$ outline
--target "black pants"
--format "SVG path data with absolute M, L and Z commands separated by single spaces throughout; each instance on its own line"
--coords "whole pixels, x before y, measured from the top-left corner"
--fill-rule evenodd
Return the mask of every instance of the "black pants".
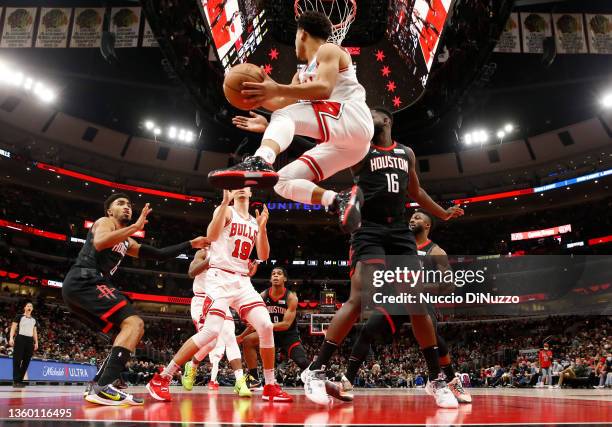
M 34 351 L 34 342 L 32 337 L 22 335 L 18 335 L 15 339 L 15 343 L 13 355 L 13 382 L 22 382 L 25 375 Z

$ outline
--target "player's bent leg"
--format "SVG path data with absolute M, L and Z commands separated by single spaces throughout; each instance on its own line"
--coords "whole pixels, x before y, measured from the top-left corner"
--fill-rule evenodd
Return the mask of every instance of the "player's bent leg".
M 366 281 L 368 277 L 372 277 L 373 272 L 380 267 L 375 264 L 368 264 L 362 261 L 358 261 L 351 279 L 351 289 L 349 298 L 335 314 L 326 332 L 326 339 L 316 359 L 310 366 L 309 370 L 318 370 L 328 363 L 331 357 L 353 327 L 361 312 L 362 296 L 362 284 Z
M 442 371 L 446 377 L 448 387 L 451 391 L 459 403 L 466 403 L 464 404 L 472 403 L 472 395 L 464 389 L 459 377 L 455 375 L 455 371 L 453 367 L 448 347 L 444 339 L 438 334 L 437 337 L 439 360 Z
M 246 313 L 246 319 L 255 329 L 259 337 L 260 354 L 262 361 L 265 385 L 262 396 L 263 400 L 285 402 L 289 402 L 293 400 L 291 396 L 282 390 L 280 386 L 276 384 L 274 367 L 275 357 L 275 351 L 273 330 L 273 326 L 268 311 L 263 305 L 256 305 Z
M 279 178 L 272 165 L 277 155 L 286 150 L 291 143 L 295 134 L 312 137 L 317 139 L 321 138 L 315 115 L 311 106 L 307 104 L 293 104 L 284 108 L 275 111 L 272 115 L 268 126 L 263 136 L 262 144 L 253 156 L 248 157 L 242 162 L 230 168 L 211 171 L 208 176 L 209 183 L 218 188 L 231 189 L 242 188 L 246 186 L 267 188 L 274 186 Z
M 425 390 L 428 394 L 434 397 L 437 405 L 442 408 L 458 408 L 458 403 L 457 399 L 448 386 L 444 378 L 440 375 L 441 371 L 440 366 L 436 332 L 429 314 L 411 314 L 410 317 L 413 333 L 425 358 L 428 370 L 428 381 Z
M 197 353 L 199 349 L 206 346 L 212 342 L 216 341 L 223 327 L 225 319 L 225 313 L 227 309 L 227 304 L 220 302 L 215 308 L 216 301 L 208 312 L 203 328 L 190 338 L 183 345 L 175 355 L 173 359 L 165 368 L 161 374 L 156 373 L 146 387 L 152 397 L 161 401 L 171 401 L 169 386 L 173 376 L 179 369 L 184 364 L 189 360 Z
M 243 352 L 244 357 L 247 367 L 250 371 L 257 368 L 257 350 L 259 347 L 259 337 L 257 332 L 253 332 L 245 337 L 242 342 Z
M 108 319 L 114 323 L 119 325 L 120 331 L 115 340 L 109 356 L 103 365 L 103 368 L 96 383 L 92 384 L 85 396 L 86 400 L 92 403 L 111 406 L 120 405 L 141 405 L 144 403 L 143 399 L 137 398 L 116 388 L 113 384 L 120 376 L 142 336 L 144 332 L 144 321 L 138 316 L 133 314 L 133 308 L 129 303 Z

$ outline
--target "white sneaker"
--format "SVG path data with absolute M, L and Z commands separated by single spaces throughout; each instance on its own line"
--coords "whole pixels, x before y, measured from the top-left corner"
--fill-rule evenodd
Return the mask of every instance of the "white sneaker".
M 434 397 L 437 405 L 441 408 L 458 408 L 459 406 L 458 400 L 449 388 L 446 382 L 442 379 L 437 379 L 432 381 L 428 381 L 425 387 L 425 391 L 430 395 Z
M 330 400 L 327 393 L 325 381 L 326 381 L 324 370 L 316 370 L 310 371 L 310 366 L 301 372 L 300 377 L 304 385 L 305 394 L 308 399 L 315 403 L 323 405 L 328 405 Z
M 465 391 L 458 377 L 456 377 L 448 383 L 448 387 L 451 391 L 459 403 L 472 403 L 472 397 L 469 393 Z

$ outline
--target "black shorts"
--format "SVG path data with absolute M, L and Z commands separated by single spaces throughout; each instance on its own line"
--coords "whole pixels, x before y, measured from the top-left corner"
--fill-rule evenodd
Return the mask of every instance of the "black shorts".
M 122 321 L 136 313 L 135 309 L 126 296 L 113 286 L 111 282 L 99 272 L 93 269 L 74 267 L 67 274 L 62 286 L 62 296 L 70 311 L 91 328 L 96 331 L 107 333 L 118 330 Z
M 275 347 L 286 353 L 289 358 L 291 357 L 291 352 L 296 346 L 301 345 L 301 340 L 298 331 L 284 331 L 282 332 L 275 332 L 274 337 Z
M 407 225 L 405 221 L 388 224 L 381 224 L 365 221 L 363 221 L 361 227 L 351 235 L 349 256 L 352 274 L 358 261 L 370 263 L 385 264 L 387 256 L 404 256 L 417 255 L 417 247 L 414 235 Z

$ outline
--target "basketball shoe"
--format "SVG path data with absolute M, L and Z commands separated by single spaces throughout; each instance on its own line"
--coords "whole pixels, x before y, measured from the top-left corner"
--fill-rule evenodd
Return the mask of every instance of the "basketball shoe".
M 195 382 L 197 371 L 197 366 L 195 369 L 190 360 L 184 365 L 184 373 L 181 377 L 181 382 L 184 389 L 188 391 L 191 391 Z
M 169 388 L 171 377 L 162 376 L 158 373 L 156 373 L 146 386 L 149 393 L 154 399 L 161 401 L 172 401 L 171 396 Z
M 278 174 L 273 167 L 259 156 L 249 156 L 243 161 L 231 167 L 212 171 L 208 175 L 208 181 L 213 186 L 222 189 L 232 190 L 246 187 L 265 188 L 273 187 L 277 183 L 279 178 Z
M 453 380 L 448 383 L 448 387 L 455 397 L 459 403 L 472 403 L 472 397 L 463 387 L 459 378 L 455 377 Z
M 304 385 L 305 394 L 308 399 L 318 404 L 325 405 L 329 403 L 329 397 L 326 390 L 326 385 L 325 381 L 327 380 L 323 369 L 317 370 L 310 370 L 310 366 L 301 372 L 300 377 Z
M 111 384 L 100 386 L 97 384 L 93 384 L 89 393 L 85 398 L 88 402 L 109 406 L 130 405 L 134 406 L 143 405 L 144 401 L 143 399 L 134 397 L 132 395 L 119 390 Z
M 277 402 L 292 402 L 293 400 L 292 396 L 287 393 L 277 384 L 265 384 L 264 387 L 262 397 L 263 400 Z
M 436 379 L 428 381 L 425 390 L 428 394 L 434 397 L 437 405 L 441 408 L 458 408 L 458 402 L 456 397 L 451 391 L 448 386 L 445 380 L 441 378 Z
M 328 212 L 338 215 L 340 228 L 342 232 L 349 234 L 358 229 L 361 225 L 361 208 L 364 203 L 364 197 L 361 189 L 356 184 L 349 190 L 345 190 L 338 193 L 334 199 L 333 203 L 328 208 Z

